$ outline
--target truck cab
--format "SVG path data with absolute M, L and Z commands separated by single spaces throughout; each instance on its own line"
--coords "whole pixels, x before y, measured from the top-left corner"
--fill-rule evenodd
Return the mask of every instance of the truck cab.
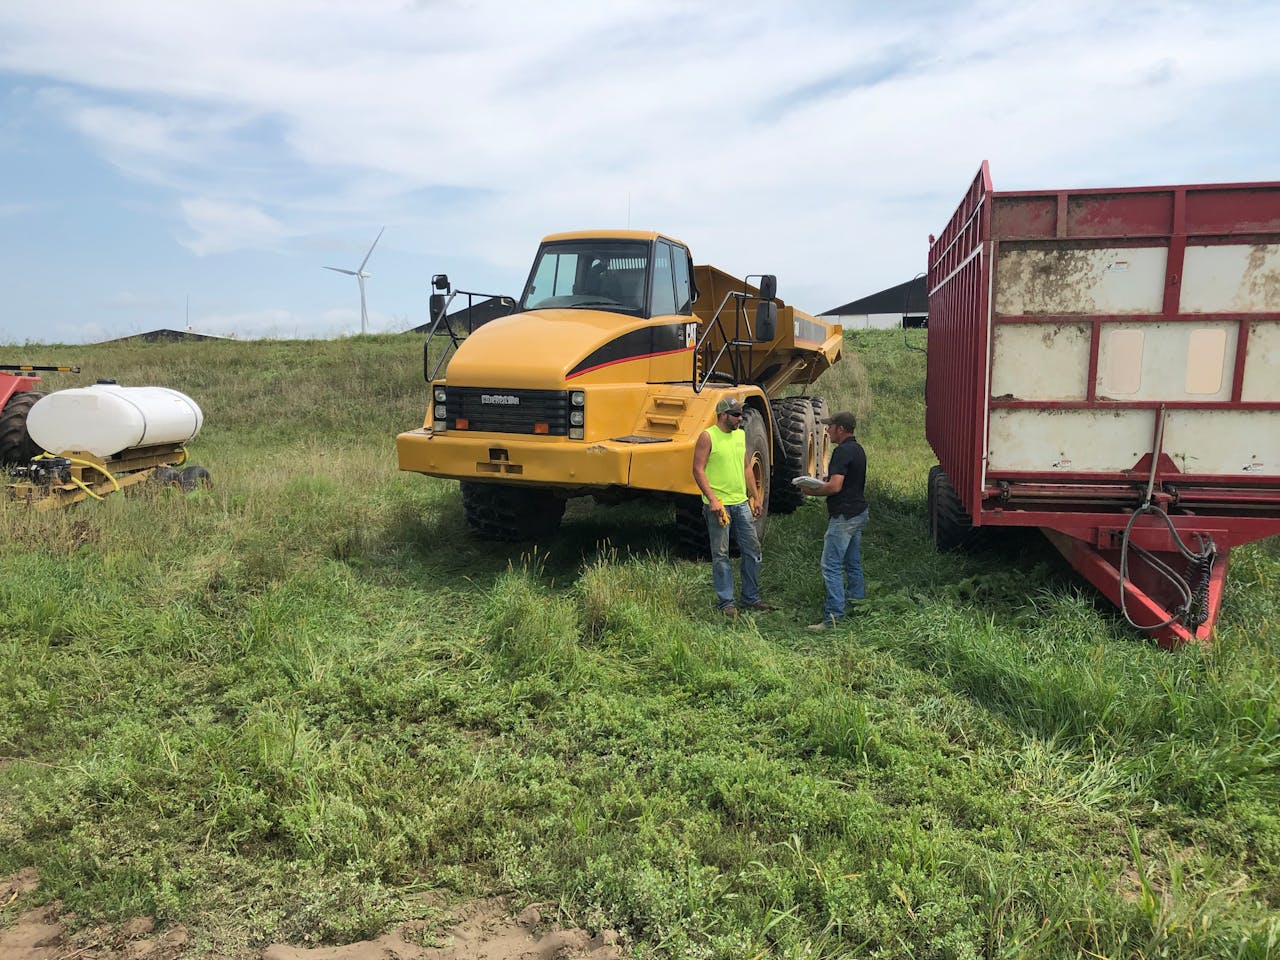
M 674 314 L 691 315 L 694 296 L 689 252 L 683 244 L 658 235 L 614 236 L 605 237 L 589 233 L 569 233 L 547 237 L 540 247 L 519 305 L 524 310 L 556 308 L 599 308 L 634 316 L 650 317 Z

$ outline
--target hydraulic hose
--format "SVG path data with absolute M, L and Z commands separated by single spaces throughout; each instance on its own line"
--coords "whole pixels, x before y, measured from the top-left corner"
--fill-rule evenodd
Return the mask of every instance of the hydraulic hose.
M 66 459 L 75 464 L 94 469 L 103 474 L 111 483 L 115 492 L 119 492 L 120 486 L 118 482 L 114 477 L 104 466 L 78 458 L 68 457 Z M 72 478 L 74 482 L 90 493 L 95 496 L 82 482 Z M 99 495 L 97 498 L 102 499 Z
M 1208 588 L 1212 568 L 1216 555 L 1216 546 L 1211 538 L 1197 535 L 1201 548 L 1199 552 L 1192 552 L 1182 540 L 1174 524 L 1165 511 L 1148 501 L 1136 509 L 1126 525 L 1122 539 L 1119 570 L 1120 582 L 1120 607 L 1128 623 L 1136 628 L 1148 631 L 1163 628 L 1180 621 L 1194 630 L 1207 620 Z M 1171 617 L 1158 624 L 1138 624 L 1128 612 L 1125 600 L 1125 583 L 1130 579 L 1128 573 L 1129 549 L 1139 552 L 1153 570 L 1172 584 L 1182 601 Z M 1189 562 L 1189 574 L 1196 576 L 1197 582 L 1194 590 L 1185 578 L 1152 552 L 1131 543 L 1131 534 L 1138 518 L 1146 514 L 1154 514 L 1164 521 L 1179 551 Z

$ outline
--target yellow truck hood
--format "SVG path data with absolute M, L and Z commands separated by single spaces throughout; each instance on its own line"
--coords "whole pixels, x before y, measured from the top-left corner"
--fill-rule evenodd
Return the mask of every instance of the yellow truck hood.
M 499 386 L 515 388 L 552 389 L 563 385 L 567 374 L 596 348 L 628 332 L 650 326 L 651 320 L 601 311 L 578 309 L 545 309 L 503 317 L 484 324 L 465 340 L 449 363 L 445 375 L 449 384 L 464 386 Z

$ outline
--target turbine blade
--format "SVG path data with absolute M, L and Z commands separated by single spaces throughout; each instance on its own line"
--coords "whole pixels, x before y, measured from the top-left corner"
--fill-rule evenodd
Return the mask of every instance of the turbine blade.
M 357 272 L 346 269 L 326 266 L 322 268 L 348 275 L 357 276 Z
M 363 271 L 364 267 L 367 263 L 377 243 L 385 230 L 385 225 L 380 230 L 378 234 L 361 264 L 359 270 Z

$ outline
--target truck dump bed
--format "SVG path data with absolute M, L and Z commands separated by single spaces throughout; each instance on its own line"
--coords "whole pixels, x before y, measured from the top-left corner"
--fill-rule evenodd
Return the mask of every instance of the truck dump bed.
M 1280 183 L 996 193 L 985 164 L 939 239 L 931 242 L 927 435 L 973 525 L 1041 526 L 1109 549 L 1135 508 L 1149 500 L 1165 510 L 1179 530 L 1212 535 L 1219 549 L 1280 532 Z

